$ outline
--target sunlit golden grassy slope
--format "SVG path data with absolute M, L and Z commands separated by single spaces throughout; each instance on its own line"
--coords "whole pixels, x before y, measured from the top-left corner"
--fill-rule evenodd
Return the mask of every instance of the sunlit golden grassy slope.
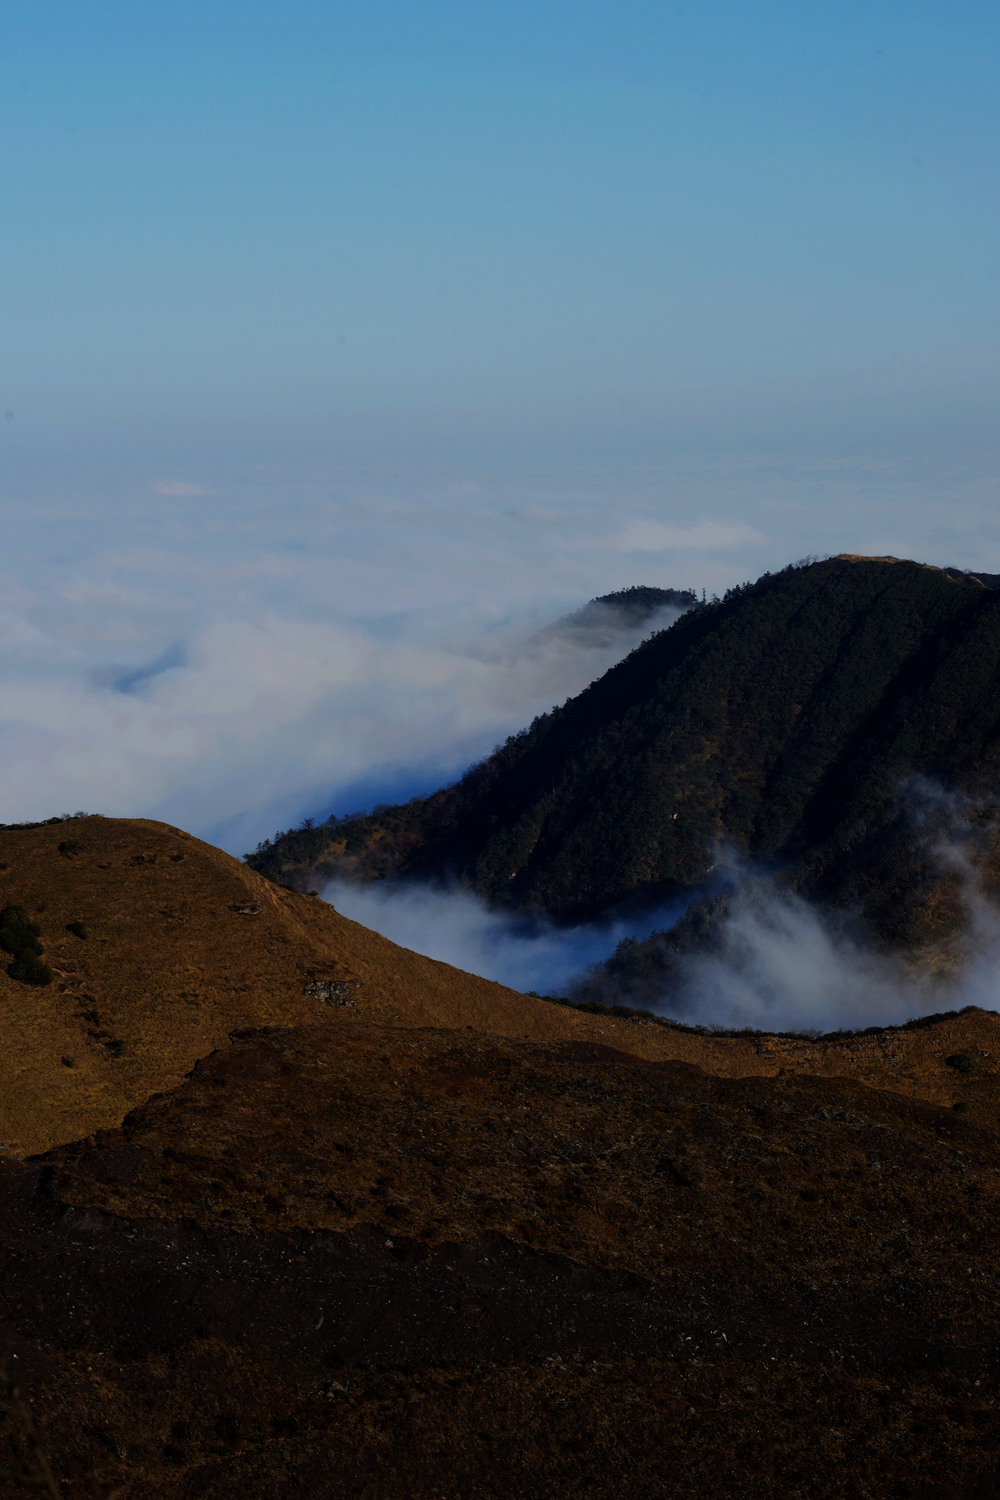
M 22 904 L 37 924 L 55 980 L 45 988 L 12 981 L 0 965 L 0 1139 L 9 1155 L 27 1155 L 115 1124 L 152 1093 L 175 1086 L 197 1060 L 227 1042 L 231 1031 L 268 1025 L 372 1023 L 402 1027 L 445 1026 L 541 1041 L 590 1038 L 643 1058 L 690 1060 L 721 1076 L 815 1073 L 842 1076 L 945 1103 L 966 1100 L 974 1118 L 996 1120 L 1000 1019 L 991 1012 L 970 1012 L 929 1029 L 886 1032 L 875 1038 L 815 1043 L 761 1038 L 707 1038 L 636 1021 L 584 1014 L 530 997 L 407 951 L 338 914 L 324 902 L 277 887 L 223 852 L 163 823 L 90 817 L 29 829 L 0 831 L 0 905 Z M 980 1055 L 980 1069 L 969 1079 L 958 1077 L 943 1059 L 960 1049 Z M 347 985 L 348 1005 L 307 992 L 316 981 Z M 91 934 L 83 940 L 66 931 L 69 922 L 84 921 Z

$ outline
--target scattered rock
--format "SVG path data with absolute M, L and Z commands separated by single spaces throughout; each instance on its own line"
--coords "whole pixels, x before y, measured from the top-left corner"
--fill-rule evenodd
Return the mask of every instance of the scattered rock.
M 354 989 L 359 986 L 360 980 L 315 980 L 306 985 L 305 995 L 322 1000 L 326 1003 L 344 1006 L 354 1006 L 357 1002 L 353 994 Z

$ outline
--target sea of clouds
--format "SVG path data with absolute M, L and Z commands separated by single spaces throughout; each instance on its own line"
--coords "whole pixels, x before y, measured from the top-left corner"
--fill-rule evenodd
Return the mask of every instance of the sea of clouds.
M 638 582 L 670 587 L 725 586 L 761 548 L 762 534 L 744 521 L 698 517 L 663 523 L 653 537 L 632 538 L 629 517 L 600 490 L 569 493 L 539 485 L 255 474 L 238 481 L 170 476 L 138 482 L 58 475 L 41 492 L 30 473 L 1 505 L 6 544 L 0 560 L 0 821 L 15 822 L 78 809 L 172 821 L 239 855 L 281 826 L 435 788 L 536 716 L 581 690 L 672 614 L 632 632 L 545 629 L 596 595 Z
M 0 768 L 0 822 L 17 822 L 78 810 L 164 819 L 240 855 L 279 828 L 429 791 L 453 778 L 505 737 L 598 677 L 645 634 L 546 630 L 595 595 L 636 584 L 716 592 L 807 553 L 854 550 L 924 556 L 968 566 L 1000 568 L 1000 534 L 988 479 L 976 472 L 950 482 L 949 529 L 942 534 L 935 476 L 901 466 L 717 456 L 630 469 L 622 462 L 512 476 L 334 467 L 323 455 L 292 463 L 262 452 L 243 463 L 207 444 L 186 453 L 94 439 L 94 452 L 20 441 L 17 421 L 0 423 Z M 373 896 L 361 917 L 418 947 L 419 929 L 432 929 L 435 954 L 532 990 L 553 990 L 615 945 L 618 923 L 575 932 L 510 927 L 458 897 L 418 915 Z M 719 973 L 703 976 L 711 1020 L 748 1016 L 761 1007 L 748 994 L 723 998 Z M 766 934 L 768 954 L 806 950 L 801 913 L 783 915 Z M 806 970 L 844 968 L 845 953 L 814 934 Z M 841 1005 L 817 1000 L 810 1013 L 840 1013 Z M 752 926 L 738 940 L 754 948 Z M 785 1012 L 771 1000 L 773 1025 Z

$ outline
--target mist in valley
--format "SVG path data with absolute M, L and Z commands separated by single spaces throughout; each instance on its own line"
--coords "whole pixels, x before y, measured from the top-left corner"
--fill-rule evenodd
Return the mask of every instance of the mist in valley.
M 671 908 L 651 911 L 638 923 L 635 918 L 614 917 L 604 922 L 561 927 L 543 918 L 526 919 L 490 909 L 469 890 L 422 884 L 373 883 L 367 886 L 333 881 L 321 893 L 339 912 L 407 948 L 522 991 L 563 996 L 584 966 L 599 963 L 625 936 L 648 933 L 681 915 L 686 902 L 675 903 Z
M 565 926 L 490 909 L 469 890 L 415 883 L 329 884 L 323 894 L 339 911 L 406 947 L 526 992 L 642 1008 L 688 1025 L 817 1033 L 901 1024 L 916 1017 L 970 1005 L 1000 1008 L 1000 907 L 984 886 L 980 860 L 985 836 L 974 803 L 924 780 L 913 779 L 902 791 L 933 864 L 956 881 L 963 925 L 943 964 L 929 964 L 924 954 L 908 958 L 884 951 L 867 939 L 851 914 L 819 906 L 786 887 L 776 876 L 728 856 L 721 859 L 710 895 L 725 892 L 727 909 L 709 948 L 680 955 L 668 986 L 658 993 L 625 984 L 602 968 L 619 943 L 668 931 L 705 891 L 641 913 L 617 914 L 602 922 Z

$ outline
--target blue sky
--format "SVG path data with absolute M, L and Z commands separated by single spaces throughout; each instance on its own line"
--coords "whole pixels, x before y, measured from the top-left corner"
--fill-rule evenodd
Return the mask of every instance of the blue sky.
M 711 394 L 722 420 L 765 383 L 776 406 L 793 391 L 866 376 L 891 393 L 953 382 L 956 366 L 995 382 L 998 105 L 996 7 L 930 0 L 893 4 L 365 4 L 76 4 L 13 0 L 5 9 L 0 112 L 4 167 L 2 402 L 21 420 L 49 433 L 56 423 L 186 425 L 227 418 L 323 425 L 349 415 L 421 414 L 444 426 L 470 412 L 515 433 L 538 405 L 588 428 L 606 404 L 662 405 Z
M 522 648 L 537 624 L 593 595 L 636 582 L 718 589 L 810 552 L 883 551 L 1000 571 L 996 245 L 1000 213 L 996 6 L 923 0 L 894 4 L 516 4 L 123 3 L 8 0 L 0 40 L 0 585 L 0 820 L 76 808 L 166 816 L 239 849 L 292 818 L 394 789 L 433 785 L 595 671 L 595 659 L 540 663 Z

